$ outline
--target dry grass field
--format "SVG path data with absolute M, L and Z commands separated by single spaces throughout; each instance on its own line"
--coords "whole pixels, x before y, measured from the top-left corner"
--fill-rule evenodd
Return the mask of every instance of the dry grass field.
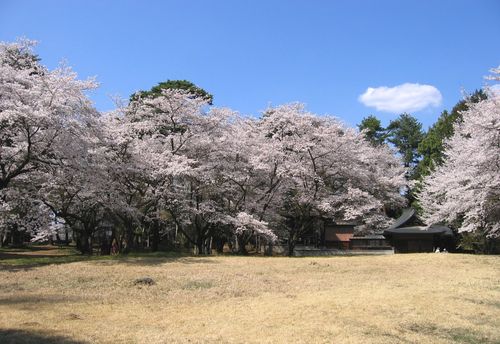
M 225 257 L 181 257 L 177 258 L 145 257 L 78 261 L 53 264 L 43 261 L 41 265 L 17 264 L 15 259 L 0 261 L 0 343 L 334 343 L 500 343 L 500 257 L 445 254 L 411 254 L 407 255 L 305 258 Z M 155 285 L 136 285 L 133 280 L 147 276 L 154 278 Z

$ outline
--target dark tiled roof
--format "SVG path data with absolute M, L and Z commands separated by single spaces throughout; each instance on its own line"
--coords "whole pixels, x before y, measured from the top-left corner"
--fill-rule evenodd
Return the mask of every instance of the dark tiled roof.
M 374 235 L 359 236 L 355 236 L 350 239 L 352 240 L 361 239 L 365 240 L 368 239 L 372 239 L 382 240 L 386 238 L 382 235 L 381 234 L 379 235 L 374 234 Z
M 388 237 L 394 234 L 435 234 L 440 235 L 453 236 L 453 233 L 450 228 L 440 225 L 433 225 L 429 226 L 415 226 L 411 227 L 389 228 L 384 231 L 384 236 Z
M 412 208 L 406 208 L 408 209 L 404 209 L 403 213 L 401 215 L 388 229 L 393 229 L 401 227 L 411 219 L 415 214 L 415 210 Z

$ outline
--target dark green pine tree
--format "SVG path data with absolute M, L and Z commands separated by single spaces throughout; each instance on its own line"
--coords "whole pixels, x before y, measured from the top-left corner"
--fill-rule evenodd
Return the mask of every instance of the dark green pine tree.
M 439 165 L 443 162 L 444 146 L 445 140 L 451 137 L 454 132 L 453 127 L 455 123 L 462 121 L 462 112 L 467 110 L 469 102 L 476 103 L 487 98 L 486 93 L 482 90 L 477 90 L 465 99 L 462 100 L 457 103 L 450 112 L 444 110 L 434 125 L 430 127 L 427 133 L 418 146 L 418 154 L 422 156 L 422 158 L 418 164 L 415 175 L 418 179 L 431 173 L 434 167 Z
M 148 91 L 140 91 L 135 93 L 130 96 L 130 101 L 138 100 L 141 97 L 149 97 L 153 98 L 161 94 L 162 90 L 171 89 L 178 89 L 185 90 L 192 94 L 195 98 L 202 98 L 207 100 L 208 104 L 212 106 L 213 100 L 213 95 L 189 81 L 185 80 L 168 80 L 165 82 L 161 82 L 157 85 L 153 87 Z
M 400 154 L 404 164 L 404 166 L 410 169 L 410 176 L 413 177 L 413 170 L 420 158 L 420 154 L 418 152 L 418 146 L 424 137 L 424 133 L 422 129 L 422 125 L 416 118 L 409 114 L 403 113 L 396 119 L 391 121 L 387 129 L 387 140 L 394 145 Z
M 420 155 L 418 152 L 418 146 L 424 137 L 424 133 L 422 129 L 422 125 L 416 118 L 409 114 L 403 113 L 396 119 L 391 121 L 387 129 L 387 141 L 394 145 L 401 157 L 405 167 L 407 168 L 407 179 L 410 180 L 415 179 L 415 175 L 416 167 L 420 159 Z M 408 200 L 408 204 L 413 207 L 417 206 L 416 203 L 415 190 L 409 187 L 405 196 Z
M 368 117 L 363 118 L 360 124 L 357 125 L 360 131 L 365 130 L 365 137 L 372 145 L 376 146 L 381 145 L 385 142 L 386 136 L 386 130 L 382 127 L 381 122 L 378 118 L 373 115 L 369 115 Z

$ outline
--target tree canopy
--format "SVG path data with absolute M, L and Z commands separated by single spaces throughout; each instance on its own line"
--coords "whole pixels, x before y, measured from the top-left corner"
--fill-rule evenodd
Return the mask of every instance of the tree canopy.
M 291 255 L 300 237 L 318 225 L 318 221 L 356 222 L 367 231 L 386 226 L 390 221 L 385 209 L 403 207 L 406 202 L 400 191 L 407 186 L 421 154 L 436 162 L 436 170 L 425 177 L 420 199 L 429 222 L 451 222 L 464 231 L 483 231 L 489 235 L 499 234 L 499 117 L 498 94 L 477 92 L 465 102 L 457 104 L 450 114 L 444 112 L 425 140 L 421 124 L 410 114 L 402 114 L 385 129 L 374 115 L 363 119 L 358 131 L 329 116 L 319 116 L 306 110 L 304 104 L 292 103 L 269 108 L 258 118 L 245 117 L 230 109 L 211 107 L 212 96 L 188 81 L 169 81 L 132 96 L 129 103 L 105 114 L 98 113 L 85 93 L 97 86 L 94 80 L 80 80 L 68 66 L 51 70 L 43 65 L 33 52 L 31 42 L 0 44 L 0 244 L 9 232 L 29 233 L 33 238 L 42 239 L 58 234 L 62 227 L 71 232 L 80 252 L 91 254 L 97 242 L 103 253 L 110 253 L 113 247 L 124 253 L 146 244 L 156 251 L 162 239 L 170 245 L 196 249 L 199 254 L 210 253 L 214 245 L 220 250 L 226 243 L 243 254 L 249 242 L 283 243 Z M 397 148 L 397 155 L 384 141 Z
M 477 90 L 464 99 L 460 101 L 452 108 L 451 112 L 444 110 L 441 114 L 436 123 L 431 126 L 418 146 L 418 153 L 422 158 L 418 165 L 418 169 L 417 174 L 420 176 L 425 176 L 429 174 L 434 167 L 442 164 L 444 156 L 444 142 L 452 136 L 454 132 L 454 125 L 462 121 L 462 113 L 468 110 L 470 104 L 479 102 L 486 99 L 486 93 L 482 90 Z
M 422 140 L 424 136 L 424 133 L 422 129 L 422 124 L 413 116 L 404 112 L 396 119 L 391 121 L 387 128 L 387 140 L 394 145 L 401 155 L 405 167 L 410 168 L 414 168 L 418 162 L 420 155 L 417 150 L 419 144 Z
M 368 141 L 374 145 L 380 145 L 384 143 L 386 138 L 386 133 L 385 128 L 382 127 L 381 122 L 377 117 L 371 115 L 364 118 L 358 126 L 360 131 L 364 132 L 365 137 Z
M 209 105 L 213 105 L 213 95 L 189 81 L 185 80 L 168 80 L 164 82 L 161 82 L 147 91 L 140 91 L 135 93 L 130 96 L 131 101 L 137 100 L 141 97 L 146 97 L 151 98 L 160 96 L 164 90 L 174 89 L 180 90 L 184 90 L 192 96 L 206 101 Z
M 35 238 L 49 237 L 59 230 L 56 222 L 71 230 L 80 252 L 91 254 L 97 242 L 104 254 L 114 247 L 124 254 L 148 241 L 155 250 L 162 238 L 170 238 L 169 243 L 195 248 L 199 254 L 211 252 L 213 242 L 218 248 L 229 242 L 243 254 L 249 241 L 287 242 L 291 254 L 300 235 L 313 226 L 319 218 L 337 221 L 356 221 L 368 228 L 389 222 L 383 208 L 404 203 L 399 191 L 404 183 L 403 172 L 400 162 L 385 145 L 373 146 L 357 131 L 344 125 L 332 117 L 323 117 L 306 111 L 303 105 L 294 103 L 268 109 L 261 118 L 246 118 L 229 109 L 207 106 L 213 97 L 187 81 L 168 81 L 131 97 L 129 104 L 106 114 L 98 114 L 84 92 L 94 87 L 94 80 L 82 81 L 67 67 L 51 71 L 35 59 L 25 65 L 26 54 L 10 54 L 15 45 L 0 45 L 0 61 L 10 61 L 0 64 L 0 153 L 1 234 L 16 231 L 28 232 Z
M 461 112 L 462 119 L 454 123 L 452 136 L 445 141 L 445 147 L 442 157 L 442 163 L 430 174 L 423 179 L 423 187 L 419 197 L 425 215 L 429 223 L 445 222 L 464 232 L 481 232 L 488 236 L 498 236 L 500 232 L 500 135 L 500 104 L 499 94 L 491 90 L 485 99 L 482 95 L 478 96 L 484 100 L 472 99 L 467 102 L 465 111 Z

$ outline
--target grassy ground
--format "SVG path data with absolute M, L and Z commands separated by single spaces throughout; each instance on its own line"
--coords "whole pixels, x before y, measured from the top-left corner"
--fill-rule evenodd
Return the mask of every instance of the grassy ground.
M 68 253 L 54 257 L 34 257 L 32 265 L 26 257 L 6 258 L 4 253 L 0 264 L 0 343 L 280 343 L 500 343 L 500 257 L 444 254 L 420 254 L 381 256 L 305 258 L 220 257 L 139 257 L 104 259 L 85 259 Z M 148 276 L 156 280 L 152 286 L 134 284 L 135 279 Z M 56 264 L 47 264 L 46 259 L 55 259 Z

